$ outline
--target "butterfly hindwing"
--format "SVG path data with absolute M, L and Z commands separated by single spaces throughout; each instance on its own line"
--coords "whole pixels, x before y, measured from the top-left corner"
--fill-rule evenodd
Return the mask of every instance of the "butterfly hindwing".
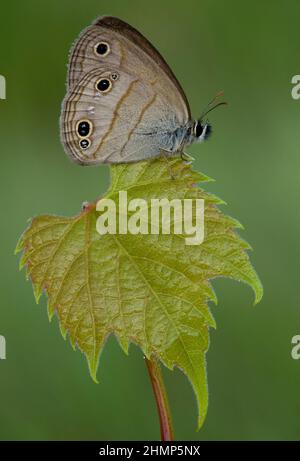
M 162 96 L 158 94 L 152 86 L 129 74 L 106 69 L 94 69 L 86 74 L 75 86 L 70 89 L 63 102 L 61 118 L 61 135 L 63 144 L 68 155 L 75 161 L 81 164 L 88 165 L 103 163 L 114 163 L 135 161 L 156 156 L 160 154 L 161 149 L 168 149 L 168 138 L 167 134 L 173 121 L 169 119 L 170 108 Z M 98 87 L 104 81 L 109 81 L 110 88 L 102 92 Z

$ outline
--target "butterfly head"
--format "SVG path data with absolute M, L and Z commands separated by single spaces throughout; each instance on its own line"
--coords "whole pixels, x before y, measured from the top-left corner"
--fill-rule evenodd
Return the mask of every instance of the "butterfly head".
M 192 130 L 194 138 L 196 142 L 201 142 L 208 139 L 212 132 L 212 130 L 211 126 L 208 121 L 203 122 L 200 118 L 194 122 Z
M 220 106 L 228 104 L 225 102 L 221 102 L 215 103 L 218 98 L 223 95 L 223 92 L 220 92 L 210 101 L 203 112 L 198 120 L 195 120 L 192 126 L 192 131 L 193 141 L 197 142 L 201 142 L 209 138 L 212 132 L 211 126 L 207 120 L 204 121 L 204 119 L 209 112 Z

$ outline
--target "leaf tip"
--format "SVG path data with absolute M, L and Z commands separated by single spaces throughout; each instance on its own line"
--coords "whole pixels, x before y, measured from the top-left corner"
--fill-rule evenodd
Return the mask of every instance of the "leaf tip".
M 257 282 L 254 287 L 255 297 L 254 301 L 253 306 L 257 305 L 261 300 L 263 296 L 264 291 L 263 286 L 259 278 L 257 276 Z
M 99 384 L 99 380 L 97 378 L 96 373 L 97 375 L 97 370 L 92 370 L 90 367 L 90 373 L 91 377 L 95 384 Z
M 42 290 L 40 286 L 41 285 L 35 285 L 33 288 L 34 296 L 36 304 L 39 304 L 39 301 L 42 294 Z
M 14 255 L 17 255 L 21 250 L 22 252 L 23 246 L 24 248 L 24 243 L 23 236 L 21 236 L 17 243 L 17 244 L 14 251 Z
M 20 272 L 24 267 L 26 263 L 26 259 L 24 254 L 23 254 L 19 261 L 19 266 L 18 264 L 19 270 Z M 17 254 L 16 252 L 15 254 Z
M 53 307 L 49 301 L 48 300 L 47 309 L 47 310 L 49 322 L 51 322 L 53 318 L 55 311 L 54 307 Z
M 215 179 L 208 176 L 202 173 L 197 172 L 197 171 L 194 170 L 191 172 L 195 174 L 195 179 L 199 180 L 197 181 L 200 182 L 215 182 Z
M 67 334 L 67 329 L 65 325 L 61 322 L 59 322 L 59 326 L 61 334 L 64 340 L 66 340 Z
M 92 356 L 87 355 L 87 359 L 90 373 L 90 375 L 94 383 L 99 384 L 99 382 L 97 378 L 97 374 L 99 359 L 99 353 L 98 356 L 97 356 L 93 354 Z

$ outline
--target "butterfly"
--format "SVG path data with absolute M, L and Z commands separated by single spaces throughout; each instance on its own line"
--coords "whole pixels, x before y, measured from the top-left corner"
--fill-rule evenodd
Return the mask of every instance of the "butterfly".
M 208 108 L 198 120 L 193 120 L 187 98 L 179 82 L 162 56 L 142 34 L 125 22 L 115 17 L 104 16 L 99 18 L 83 31 L 71 49 L 68 69 L 67 92 L 63 102 L 60 121 L 61 140 L 67 155 L 74 161 L 82 165 L 96 165 L 102 163 L 126 163 L 149 159 L 162 155 L 174 155 L 183 153 L 185 146 L 206 140 L 212 131 L 209 122 L 203 122 L 203 117 L 211 110 L 224 103 L 212 104 L 216 98 L 209 103 Z

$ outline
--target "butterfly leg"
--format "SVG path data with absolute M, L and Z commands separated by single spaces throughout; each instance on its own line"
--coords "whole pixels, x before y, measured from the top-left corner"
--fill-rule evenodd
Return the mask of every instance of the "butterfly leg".
M 180 155 L 181 155 L 181 157 L 182 161 L 183 161 L 188 165 L 192 164 L 192 162 L 196 159 L 187 153 L 182 151 Z

